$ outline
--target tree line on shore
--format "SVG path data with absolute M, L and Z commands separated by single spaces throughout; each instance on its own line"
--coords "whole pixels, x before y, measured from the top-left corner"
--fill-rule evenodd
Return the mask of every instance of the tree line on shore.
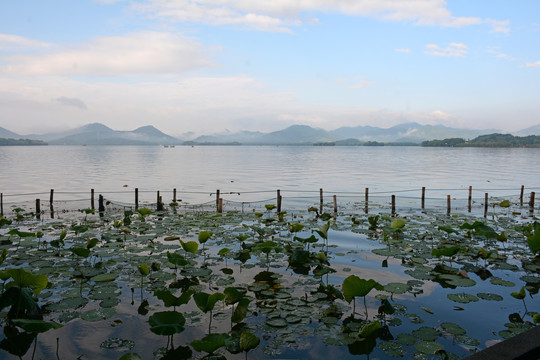
M 25 146 L 32 145 L 49 145 L 45 142 L 40 140 L 22 139 L 4 138 L 0 138 L 0 146 L 12 146 L 21 145 Z
M 532 135 L 520 137 L 509 134 L 502 134 L 494 133 L 496 134 L 482 135 L 471 140 L 467 140 L 460 138 L 451 138 L 439 140 L 422 141 L 421 146 L 432 147 L 540 147 L 540 136 L 536 135 Z

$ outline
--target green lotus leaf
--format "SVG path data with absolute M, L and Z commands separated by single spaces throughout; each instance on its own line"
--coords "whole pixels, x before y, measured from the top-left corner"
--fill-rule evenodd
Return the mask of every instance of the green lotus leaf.
M 198 249 L 199 245 L 197 242 L 193 241 L 183 242 L 181 239 L 180 241 L 181 245 L 183 249 L 187 252 L 189 252 L 195 255 Z
M 46 275 L 40 274 L 35 275 L 20 268 L 15 269 L 10 269 L 6 270 L 7 274 L 14 280 L 5 285 L 5 289 L 15 286 L 22 288 L 27 287 L 32 288 L 34 293 L 38 294 L 44 289 L 45 289 L 48 283 L 48 278 Z
M 206 231 L 201 231 L 198 236 L 198 239 L 199 243 L 204 244 L 213 234 L 212 232 Z
M 503 299 L 503 297 L 497 294 L 489 293 L 478 293 L 477 295 L 480 299 L 492 301 L 502 301 Z
M 91 279 L 90 277 L 90 281 L 99 282 L 107 282 L 114 281 L 118 276 L 118 274 L 112 273 L 104 273 L 92 277 Z
M 24 331 L 32 333 L 40 333 L 45 332 L 51 329 L 57 329 L 62 327 L 63 325 L 59 324 L 55 322 L 49 322 L 41 320 L 21 319 L 14 319 L 13 322 L 16 326 L 21 327 Z
M 226 297 L 223 293 L 218 293 L 208 294 L 204 292 L 198 292 L 193 295 L 193 298 L 197 306 L 201 311 L 206 312 L 212 311 L 217 301 L 222 300 Z
M 423 326 L 418 329 L 414 330 L 412 333 L 412 335 L 419 339 L 427 341 L 433 341 L 440 337 L 442 335 L 440 331 L 434 328 L 430 327 Z
M 248 351 L 255 348 L 259 345 L 260 341 L 260 340 L 257 336 L 250 332 L 246 331 L 245 331 L 240 334 L 239 345 L 240 345 L 240 349 L 247 352 Z
M 189 344 L 197 351 L 204 351 L 211 354 L 215 352 L 218 349 L 226 345 L 226 341 L 230 336 L 226 334 L 210 334 L 199 340 L 194 340 Z
M 515 298 L 520 300 L 524 299 L 526 295 L 525 288 L 523 285 L 519 292 L 512 292 L 510 295 Z
M 448 299 L 449 299 L 455 302 L 461 303 L 465 303 L 476 302 L 480 300 L 475 296 L 470 294 L 464 293 L 458 293 L 456 294 L 449 294 L 447 295 Z
M 231 318 L 231 321 L 235 323 L 239 323 L 243 321 L 246 317 L 248 313 L 249 307 L 249 305 L 251 301 L 249 298 L 244 297 L 238 302 Z
M 154 333 L 158 335 L 172 335 L 177 333 L 181 333 L 184 329 L 184 325 L 186 321 L 185 317 L 180 313 L 176 311 L 164 311 L 162 312 L 156 312 L 149 318 L 150 330 Z
M 415 349 L 420 352 L 424 354 L 434 354 L 438 352 L 439 351 L 444 350 L 444 347 L 440 344 L 436 342 L 432 341 L 421 341 L 415 344 L 414 345 Z
M 384 290 L 391 293 L 398 294 L 402 294 L 406 292 L 411 290 L 412 288 L 410 285 L 402 283 L 398 283 L 394 282 L 393 283 L 389 283 L 385 285 L 384 286 Z
M 405 221 L 402 219 L 398 219 L 400 218 L 393 220 L 390 226 L 392 228 L 396 229 L 400 229 L 404 227 L 405 225 Z
M 282 318 L 278 317 L 273 318 L 267 319 L 266 324 L 270 326 L 278 328 L 287 327 L 288 324 L 286 320 Z
M 462 327 L 457 324 L 448 322 L 444 322 L 446 323 L 442 323 L 441 326 L 446 332 L 455 335 L 464 335 L 466 332 Z
M 73 247 L 69 249 L 71 252 L 78 256 L 86 258 L 87 257 L 90 255 L 90 250 L 86 248 L 78 247 Z
M 142 357 L 136 353 L 127 353 L 120 357 L 119 360 L 142 360 Z
M 343 294 L 346 301 L 350 303 L 354 297 L 359 296 L 365 296 L 373 289 L 382 290 L 385 288 L 380 284 L 372 279 L 366 280 L 362 279 L 355 275 L 351 275 L 345 279 L 342 286 Z

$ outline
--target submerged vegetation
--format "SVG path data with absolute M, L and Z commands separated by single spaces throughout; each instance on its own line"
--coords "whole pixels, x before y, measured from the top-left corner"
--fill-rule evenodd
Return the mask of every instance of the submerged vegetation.
M 351 205 L 348 211 L 337 214 L 319 213 L 316 208 L 292 213 L 277 213 L 274 205 L 268 205 L 265 212 L 227 213 L 192 212 L 179 214 L 173 205 L 166 211 L 139 210 L 101 216 L 88 208 L 79 216 L 41 221 L 22 208 L 14 209 L 13 216 L 0 217 L 0 277 L 3 283 L 0 298 L 0 317 L 4 331 L 0 346 L 4 356 L 36 358 L 66 358 L 153 359 L 310 357 L 310 351 L 317 351 L 321 357 L 353 357 L 374 354 L 379 358 L 405 358 L 426 359 L 433 355 L 454 360 L 485 348 L 487 344 L 507 339 L 540 324 L 540 307 L 537 300 L 540 283 L 540 222 L 518 206 L 502 200 L 488 219 L 458 214 L 447 216 L 432 210 L 395 216 L 386 213 L 364 214 L 360 206 Z M 69 334 L 86 326 L 92 329 L 80 338 Z

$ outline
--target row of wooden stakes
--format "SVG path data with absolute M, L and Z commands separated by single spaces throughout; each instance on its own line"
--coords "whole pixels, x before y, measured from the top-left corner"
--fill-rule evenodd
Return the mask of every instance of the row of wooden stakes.
M 216 197 L 216 211 L 220 213 L 223 211 L 223 199 L 218 188 L 215 193 Z M 156 206 L 157 211 L 163 211 L 165 208 L 160 191 L 157 191 Z M 103 195 L 100 194 L 98 198 L 98 210 L 101 215 L 105 210 L 105 201 Z M 49 205 L 52 219 L 54 217 L 54 208 L 53 204 L 54 198 L 54 189 L 50 189 Z M 276 207 L 278 212 L 282 212 L 282 200 L 281 191 L 277 190 L 276 198 L 277 202 Z M 533 212 L 535 204 L 535 192 L 531 192 L 529 202 L 529 211 Z M 392 215 L 396 215 L 396 196 L 391 194 L 391 211 Z M 369 194 L 369 188 L 365 188 L 365 204 L 364 211 L 368 214 Z M 90 209 L 95 210 L 95 191 L 91 188 L 90 205 Z M 472 186 L 469 186 L 468 207 L 468 212 L 472 211 Z M 425 196 L 426 188 L 422 186 L 421 195 L 421 208 L 425 209 Z M 484 217 L 486 217 L 488 212 L 488 193 L 485 193 L 484 204 Z M 136 210 L 139 206 L 139 190 L 135 187 L 135 200 L 134 204 Z M 41 202 L 39 198 L 36 201 L 36 216 L 40 217 L 41 211 Z M 447 194 L 447 214 L 450 215 L 451 211 L 451 196 Z M 333 194 L 333 209 L 336 214 L 338 211 L 337 196 Z M 322 213 L 324 200 L 322 187 L 320 190 L 320 213 Z M 0 194 L 0 215 L 4 216 L 3 203 L 3 194 Z M 521 186 L 520 199 L 520 206 L 523 206 L 524 196 L 524 186 Z M 172 203 L 177 204 L 177 191 L 174 187 Z

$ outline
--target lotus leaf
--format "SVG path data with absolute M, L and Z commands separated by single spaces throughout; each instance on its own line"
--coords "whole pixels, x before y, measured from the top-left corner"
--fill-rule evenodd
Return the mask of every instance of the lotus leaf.
M 176 333 L 180 333 L 184 330 L 185 318 L 182 314 L 176 311 L 165 311 L 154 313 L 149 319 L 149 323 L 151 327 L 150 330 L 154 333 L 158 335 L 172 335 Z
M 45 332 L 51 329 L 57 329 L 62 327 L 63 325 L 59 324 L 55 322 L 49 322 L 41 320 L 23 319 L 13 319 L 13 323 L 24 330 L 31 333 L 36 333 L 34 334 Z
M 240 349 L 247 352 L 248 351 L 255 348 L 259 345 L 260 341 L 260 340 L 257 336 L 250 332 L 246 331 L 245 331 L 240 334 L 240 338 L 239 342 L 240 346 Z
M 449 299 L 455 302 L 461 303 L 465 303 L 476 302 L 480 300 L 475 296 L 470 294 L 464 293 L 458 293 L 456 294 L 449 294 L 447 295 L 448 299 Z
M 454 335 L 464 335 L 466 332 L 462 327 L 457 324 L 448 322 L 446 322 L 441 324 L 441 327 L 447 332 Z
M 214 353 L 218 349 L 226 345 L 226 341 L 230 336 L 226 334 L 210 334 L 199 340 L 194 340 L 189 344 L 197 351 L 204 351 L 211 354 Z
M 354 297 L 359 296 L 365 296 L 373 289 L 380 290 L 384 289 L 382 285 L 372 279 L 366 280 L 362 279 L 355 275 L 351 275 L 345 279 L 342 287 L 344 296 L 346 301 L 350 303 Z
M 444 347 L 440 344 L 436 342 L 432 341 L 421 341 L 415 344 L 414 345 L 415 349 L 420 352 L 424 354 L 434 354 L 438 352 L 439 351 L 444 350 Z

